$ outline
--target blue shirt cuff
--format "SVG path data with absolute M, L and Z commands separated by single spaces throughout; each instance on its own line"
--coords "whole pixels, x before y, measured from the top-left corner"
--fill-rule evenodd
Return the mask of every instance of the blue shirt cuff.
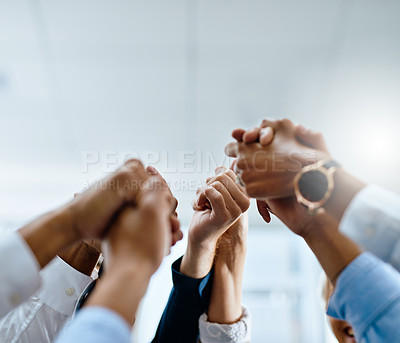
M 378 259 L 370 253 L 363 253 L 350 263 L 343 271 L 338 278 L 335 290 L 330 300 L 327 312 L 328 315 L 349 322 L 354 329 L 356 340 L 360 341 L 368 327 L 374 324 L 377 319 L 385 313 L 392 304 L 399 300 L 400 296 L 400 274 L 389 265 Z
M 213 270 L 203 278 L 199 279 L 192 278 L 181 273 L 180 269 L 182 257 L 173 263 L 172 268 L 173 287 L 167 304 L 157 330 L 153 343 L 167 343 L 171 342 L 178 343 L 196 342 L 199 334 L 199 327 L 198 321 L 200 316 L 208 309 L 211 293 Z
M 131 329 L 125 320 L 120 316 L 114 312 L 108 309 L 100 307 L 87 307 L 80 311 L 72 322 L 65 329 L 55 343 L 73 343 L 77 342 L 96 343 L 111 343 L 115 342 L 124 343 L 131 343 Z
M 213 273 L 213 268 L 204 278 L 196 279 L 185 275 L 180 272 L 180 268 L 183 256 L 181 257 L 173 263 L 171 267 L 172 271 L 172 277 L 175 290 L 178 294 L 183 295 L 190 296 L 192 295 L 201 298 L 203 303 L 206 308 L 208 308 L 209 288 L 209 283 Z

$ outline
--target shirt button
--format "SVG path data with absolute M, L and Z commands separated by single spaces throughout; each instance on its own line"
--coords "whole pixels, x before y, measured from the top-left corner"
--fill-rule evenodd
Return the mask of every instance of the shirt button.
M 75 289 L 73 288 L 69 288 L 65 290 L 66 295 L 71 296 L 75 293 Z

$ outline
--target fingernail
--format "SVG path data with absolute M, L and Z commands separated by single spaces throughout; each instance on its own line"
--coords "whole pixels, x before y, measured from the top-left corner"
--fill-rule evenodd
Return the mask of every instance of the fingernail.
M 156 175 L 157 174 L 157 170 L 152 166 L 148 166 L 147 168 L 147 172 L 152 175 Z
M 228 169 L 226 167 L 222 166 L 218 167 L 217 167 L 215 171 L 216 175 L 220 175 L 226 173 Z

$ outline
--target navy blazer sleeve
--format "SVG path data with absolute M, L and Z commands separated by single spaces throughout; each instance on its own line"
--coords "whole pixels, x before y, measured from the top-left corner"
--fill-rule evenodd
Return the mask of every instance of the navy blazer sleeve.
M 181 257 L 172 264 L 172 271 L 173 285 L 168 302 L 165 309 L 158 326 L 157 331 L 152 343 L 196 343 L 199 335 L 199 318 L 203 313 L 207 311 L 210 299 L 213 273 L 212 270 L 208 275 L 201 279 L 197 279 L 191 278 L 180 273 Z

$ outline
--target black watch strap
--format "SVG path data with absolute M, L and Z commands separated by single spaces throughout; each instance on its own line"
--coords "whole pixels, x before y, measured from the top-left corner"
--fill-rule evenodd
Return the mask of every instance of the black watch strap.
M 323 167 L 328 170 L 333 167 L 334 167 L 338 168 L 342 166 L 339 163 L 334 160 L 329 160 L 327 161 L 323 164 Z

